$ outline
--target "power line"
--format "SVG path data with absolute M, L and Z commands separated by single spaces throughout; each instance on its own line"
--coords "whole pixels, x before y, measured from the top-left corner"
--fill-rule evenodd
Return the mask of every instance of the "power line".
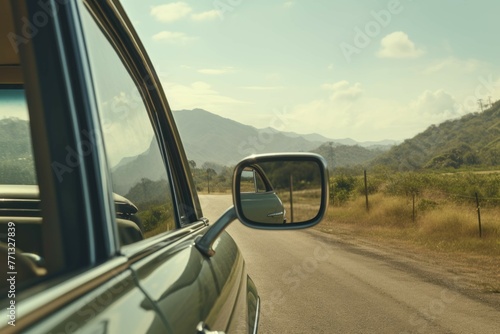
M 477 100 L 480 107 L 480 111 L 483 112 L 483 100 L 481 99 L 479 99 Z

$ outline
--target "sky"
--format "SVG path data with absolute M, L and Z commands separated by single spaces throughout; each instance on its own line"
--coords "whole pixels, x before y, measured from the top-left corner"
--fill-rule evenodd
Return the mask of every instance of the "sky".
M 494 0 L 465 1 L 461 0 L 393 0 L 387 1 L 311 0 L 267 0 L 151 1 L 121 0 L 152 60 L 173 110 L 201 108 L 218 115 L 259 128 L 273 127 L 279 130 L 301 133 L 318 133 L 333 139 L 350 138 L 360 141 L 392 139 L 401 140 L 412 137 L 434 124 L 480 110 L 478 99 L 482 100 L 483 106 L 500 99 L 500 46 L 497 42 L 499 2 Z

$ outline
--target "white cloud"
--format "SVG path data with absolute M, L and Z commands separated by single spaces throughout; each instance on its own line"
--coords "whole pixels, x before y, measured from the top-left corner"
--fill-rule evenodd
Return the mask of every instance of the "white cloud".
M 142 100 L 140 94 L 137 90 L 132 90 L 128 92 L 126 90 L 118 92 L 108 100 L 100 101 L 100 107 L 104 110 L 109 111 L 102 114 L 102 128 L 105 139 L 106 148 L 108 151 L 108 156 L 111 166 L 116 165 L 124 157 L 137 155 L 143 153 L 149 146 L 154 135 L 149 119 L 144 117 Z M 129 135 L 123 136 L 124 132 Z
M 351 85 L 348 81 L 344 80 L 331 84 L 323 84 L 322 87 L 323 89 L 331 91 L 330 99 L 333 101 L 338 100 L 355 100 L 361 95 L 363 91 L 360 83 L 356 83 Z
M 378 52 L 377 55 L 382 58 L 416 58 L 424 54 L 423 50 L 416 47 L 414 43 L 410 40 L 407 34 L 401 31 L 397 31 L 390 34 L 384 37 L 381 41 L 381 47 Z
M 214 68 L 199 69 L 198 72 L 204 74 L 215 75 L 219 75 L 224 74 L 231 73 L 235 72 L 234 68 L 230 67 L 224 67 L 226 68 L 212 69 Z
M 280 90 L 284 88 L 283 86 L 243 86 L 245 87 L 241 87 L 241 88 L 249 90 L 258 90 L 262 91 L 271 90 Z
M 448 119 L 460 117 L 464 112 L 457 103 L 456 98 L 451 94 L 443 90 L 430 91 L 426 90 L 408 102 L 396 102 L 391 99 L 381 99 L 367 95 L 360 83 L 352 84 L 345 80 L 330 84 L 324 84 L 322 87 L 328 94 L 321 98 L 293 107 L 291 113 L 287 131 L 306 132 L 316 132 L 332 138 L 341 138 L 350 137 L 357 140 L 407 139 L 423 131 L 432 124 L 438 124 Z
M 456 101 L 455 97 L 443 90 L 438 90 L 433 92 L 429 90 L 426 90 L 415 100 L 410 103 L 410 108 L 414 110 L 418 115 L 426 117 L 432 120 L 443 120 L 460 116 L 461 112 Z
M 192 10 L 190 6 L 184 2 L 174 2 L 176 3 L 171 3 L 157 6 L 153 6 L 150 13 L 157 20 L 161 22 L 167 23 L 179 20 L 187 16 Z
M 399 140 L 410 138 L 423 131 L 433 124 L 439 124 L 450 119 L 455 119 L 469 112 L 478 110 L 477 99 L 482 98 L 485 104 L 489 103 L 489 95 L 493 102 L 500 98 L 500 78 L 491 76 L 485 76 L 477 81 L 477 89 L 465 90 L 424 89 L 405 101 L 396 101 L 393 97 L 383 98 L 376 98 L 369 89 L 360 83 L 351 83 L 345 80 L 333 83 L 322 84 L 323 97 L 293 106 L 287 116 L 286 131 L 294 131 L 299 133 L 316 132 L 331 138 L 341 138 L 350 137 L 357 140 L 371 140 L 394 139 Z
M 344 137 L 353 136 L 357 139 L 361 137 L 358 133 L 361 126 L 366 115 L 370 115 L 371 110 L 364 107 L 364 103 L 361 98 L 363 91 L 361 84 L 357 83 L 352 84 L 345 80 L 334 83 L 323 84 L 321 87 L 326 93 L 324 97 L 306 103 L 300 104 L 291 109 L 287 131 L 294 131 L 299 133 L 310 132 L 317 132 L 332 137 L 340 138 Z
M 156 20 L 164 23 L 168 23 L 180 20 L 188 17 L 191 13 L 190 18 L 194 21 L 210 21 L 222 17 L 222 13 L 217 10 L 211 10 L 203 12 L 197 13 L 192 13 L 192 9 L 187 3 L 183 2 L 176 2 L 174 3 L 166 4 L 152 7 L 150 13 Z
M 176 43 L 185 43 L 195 39 L 197 38 L 189 36 L 184 33 L 180 32 L 162 31 L 152 36 L 153 40 L 158 41 L 166 41 Z
M 461 96 L 459 106 L 466 112 L 473 112 L 479 110 L 479 100 L 482 100 L 483 108 L 488 108 L 491 100 L 491 104 L 499 100 L 500 100 L 500 78 L 496 79 L 490 74 L 482 76 L 484 75 L 479 76 L 476 80 L 471 80 L 471 82 L 476 81 L 476 87 L 474 88 L 471 86 L 469 90 L 464 92 L 463 96 Z
M 228 109 L 235 110 L 237 107 L 246 102 L 235 99 L 221 94 L 210 86 L 207 82 L 198 81 L 189 85 L 185 85 L 169 82 L 162 82 L 167 97 L 170 105 L 174 110 L 185 109 L 203 108 L 209 111 L 215 112 Z
M 208 21 L 223 17 L 220 15 L 222 15 L 220 11 L 216 10 L 211 10 L 206 12 L 196 13 L 191 15 L 191 18 L 196 21 Z
M 488 78 L 484 78 L 484 80 L 482 80 L 483 86 L 485 86 L 489 96 L 491 97 L 493 102 L 500 100 L 500 78 L 495 81 L 493 79 L 490 81 L 494 82 L 492 84 L 488 84 Z
M 449 70 L 463 72 L 468 72 L 468 73 L 476 71 L 484 65 L 480 60 L 474 59 L 463 60 L 453 57 L 448 57 L 448 58 L 440 60 L 427 67 L 423 72 L 427 74 L 431 74 L 445 70 Z

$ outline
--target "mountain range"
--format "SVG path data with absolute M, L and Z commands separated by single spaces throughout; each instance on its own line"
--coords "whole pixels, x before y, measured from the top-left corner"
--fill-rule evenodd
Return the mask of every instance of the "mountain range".
M 292 132 L 284 132 L 271 128 L 258 129 L 214 114 L 202 109 L 173 111 L 173 114 L 189 160 L 194 160 L 199 167 L 206 162 L 210 162 L 222 165 L 233 165 L 246 156 L 259 153 L 310 151 L 318 149 L 322 145 L 329 142 L 328 147 L 353 146 L 358 145 L 353 150 L 364 152 L 358 160 L 353 152 L 349 163 L 359 164 L 366 162 L 366 156 L 372 158 L 382 150 L 386 150 L 395 145 L 396 141 L 390 140 L 375 142 L 357 142 L 351 139 L 331 139 L 318 134 L 299 134 Z M 341 165 L 347 165 L 342 161 L 337 162 Z M 375 150 L 375 154 L 369 152 Z
M 262 153 L 296 151 L 307 151 L 319 153 L 326 159 L 330 168 L 356 166 L 370 167 L 383 166 L 393 170 L 407 170 L 457 168 L 469 166 L 481 166 L 486 167 L 500 165 L 500 101 L 497 101 L 493 106 L 484 112 L 468 114 L 458 119 L 446 121 L 438 125 L 432 125 L 422 133 L 397 145 L 392 141 L 358 143 L 350 139 L 335 140 L 316 134 L 301 135 L 291 132 L 281 132 L 271 128 L 259 129 L 218 116 L 201 109 L 174 111 L 174 116 L 189 160 L 193 160 L 200 168 L 205 163 L 213 165 L 231 166 L 245 156 L 255 153 Z M 151 149 L 136 157 L 120 163 L 114 171 L 114 176 L 125 180 L 133 171 L 146 165 L 151 167 L 151 180 L 160 177 L 153 172 L 162 163 L 152 158 L 149 153 Z
M 460 118 L 429 126 L 425 131 L 397 145 L 392 141 L 358 143 L 350 139 L 330 139 L 317 134 L 299 134 L 291 132 L 281 132 L 271 128 L 259 129 L 218 116 L 201 109 L 174 111 L 174 116 L 189 160 L 194 161 L 200 168 L 204 164 L 224 166 L 231 166 L 244 157 L 254 153 L 305 151 L 315 152 L 324 156 L 330 168 L 354 166 L 373 167 L 384 166 L 392 170 L 453 169 L 466 167 L 487 168 L 500 165 L 500 100 L 483 112 L 468 114 Z M 28 121 L 15 118 L 0 119 L 0 183 L 34 184 L 36 180 L 32 156 Z M 118 192 L 125 193 L 144 177 L 154 181 L 165 178 L 161 173 L 163 162 L 159 155 L 154 153 L 158 150 L 156 141 L 152 141 L 148 150 L 136 156 L 124 158 L 119 164 L 113 167 L 113 182 Z

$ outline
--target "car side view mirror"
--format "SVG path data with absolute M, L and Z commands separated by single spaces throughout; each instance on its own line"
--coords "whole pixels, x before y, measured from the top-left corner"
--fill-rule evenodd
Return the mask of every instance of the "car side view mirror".
M 328 195 L 328 175 L 325 161 L 320 155 L 306 153 L 294 154 L 270 154 L 254 156 L 242 160 L 235 168 L 233 180 L 233 196 L 236 213 L 241 222 L 250 227 L 264 229 L 294 229 L 312 226 L 320 222 L 326 212 Z
M 233 205 L 201 236 L 196 240 L 195 245 L 203 254 L 210 257 L 215 254 L 212 245 L 222 232 L 233 220 L 238 219 L 248 227 L 272 230 L 285 230 L 306 228 L 318 224 L 323 218 L 328 206 L 328 173 L 325 159 L 321 155 L 310 153 L 282 153 L 278 154 L 264 154 L 251 156 L 240 161 L 235 167 L 233 177 Z

